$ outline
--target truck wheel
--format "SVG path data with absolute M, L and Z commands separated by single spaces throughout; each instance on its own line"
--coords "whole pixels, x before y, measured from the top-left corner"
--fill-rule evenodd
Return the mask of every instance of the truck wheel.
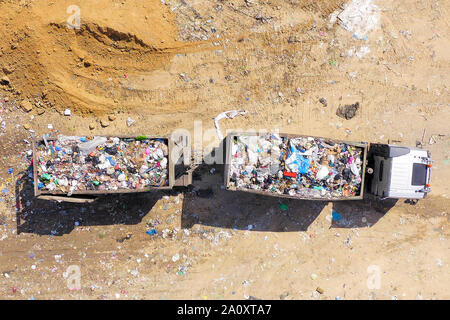
M 366 171 L 367 171 L 368 174 L 373 174 L 373 168 L 368 167 Z

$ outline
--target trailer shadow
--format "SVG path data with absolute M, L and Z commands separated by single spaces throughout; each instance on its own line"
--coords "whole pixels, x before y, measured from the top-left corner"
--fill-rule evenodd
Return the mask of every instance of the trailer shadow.
M 132 225 L 140 223 L 161 197 L 169 193 L 185 192 L 182 209 L 181 228 L 191 228 L 196 224 L 233 229 L 277 232 L 288 231 L 306 231 L 329 203 L 325 201 L 319 201 L 288 199 L 262 195 L 239 191 L 228 191 L 223 188 L 224 165 L 204 165 L 198 167 L 193 173 L 194 186 L 168 192 L 161 192 L 120 194 L 104 196 L 91 203 L 74 203 L 43 200 L 34 197 L 33 182 L 27 171 L 15 184 L 17 233 L 29 233 L 58 236 L 70 233 L 77 226 L 92 226 L 121 224 Z M 355 228 L 372 226 L 395 205 L 396 201 L 389 199 L 380 202 L 370 199 L 361 201 L 338 201 L 333 203 L 333 217 L 330 228 Z
M 191 228 L 196 224 L 242 230 L 267 231 L 275 232 L 286 231 L 306 231 L 323 210 L 331 202 L 325 201 L 302 200 L 281 198 L 238 191 L 231 191 L 223 189 L 224 165 L 207 165 L 203 164 L 196 169 L 193 175 L 194 190 L 185 193 L 183 204 L 181 224 L 182 228 Z M 372 226 L 397 203 L 389 199 L 382 202 L 372 200 L 350 201 L 338 201 L 332 202 L 332 219 L 330 219 L 330 228 L 356 228 Z
M 16 199 L 16 210 L 17 234 L 24 233 L 32 233 L 40 235 L 48 235 L 59 236 L 70 233 L 77 225 L 82 226 L 91 226 L 121 224 L 131 225 L 140 223 L 145 215 L 149 212 L 157 201 L 163 196 L 163 192 L 139 193 L 102 196 L 92 203 L 77 203 L 61 202 L 37 199 L 34 195 L 32 179 L 25 174 L 23 177 L 17 180 L 15 189 Z
M 200 165 L 193 175 L 195 188 L 190 192 L 185 193 L 183 204 L 181 224 L 182 228 L 191 228 L 196 224 L 240 230 L 269 231 L 304 231 L 317 217 L 328 203 L 324 202 L 295 200 L 291 199 L 282 199 L 270 196 L 265 196 L 239 191 L 229 191 L 222 188 L 224 165 Z

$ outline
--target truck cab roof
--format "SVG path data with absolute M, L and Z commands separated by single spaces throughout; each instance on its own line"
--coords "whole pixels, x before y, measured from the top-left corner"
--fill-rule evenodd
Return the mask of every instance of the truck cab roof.
M 383 197 L 396 198 L 419 199 L 424 198 L 431 189 L 429 188 L 431 160 L 429 152 L 427 150 L 387 145 L 376 145 L 373 153 L 374 165 L 374 175 L 372 181 L 371 190 L 373 194 Z

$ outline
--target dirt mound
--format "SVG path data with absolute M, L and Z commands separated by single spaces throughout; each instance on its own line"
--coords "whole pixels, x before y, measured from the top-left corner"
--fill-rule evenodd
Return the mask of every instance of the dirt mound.
M 166 65 L 174 53 L 183 50 L 184 45 L 176 41 L 177 31 L 171 11 L 158 0 L 146 1 L 144 5 L 141 1 L 127 1 L 120 4 L 112 0 L 95 3 L 91 1 L 78 1 L 78 7 L 73 7 L 70 1 L 60 1 L 53 3 L 38 0 L 20 4 L 15 4 L 0 2 L 0 8 L 10 19 L 5 21 L 0 27 L 0 35 L 4 40 L 1 48 L 2 72 L 9 77 L 11 85 L 10 90 L 17 94 L 19 99 L 27 99 L 58 110 L 69 108 L 76 112 L 98 114 L 117 109 L 133 108 L 134 106 L 120 103 L 124 90 L 128 90 L 127 78 L 137 72 L 149 71 Z

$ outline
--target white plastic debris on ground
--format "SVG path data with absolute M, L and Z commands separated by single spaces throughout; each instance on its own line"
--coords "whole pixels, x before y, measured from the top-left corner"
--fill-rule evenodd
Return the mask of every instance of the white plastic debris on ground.
M 374 0 L 353 0 L 345 6 L 344 10 L 337 16 L 339 24 L 345 29 L 350 32 L 352 32 L 355 37 L 359 39 L 363 38 L 367 34 L 371 31 L 379 27 L 380 21 L 380 11 L 379 7 L 374 4 Z
M 367 55 L 369 52 L 370 54 L 370 47 L 368 46 L 361 46 L 358 51 L 357 49 L 353 47 L 347 51 L 347 56 L 350 57 L 355 56 L 359 58 L 360 59 Z
M 223 138 L 222 132 L 221 132 L 219 124 L 219 120 L 227 118 L 228 119 L 232 119 L 237 116 L 240 115 L 246 115 L 248 111 L 241 109 L 238 110 L 231 110 L 220 113 L 214 120 L 215 125 L 219 139 L 222 140 Z

